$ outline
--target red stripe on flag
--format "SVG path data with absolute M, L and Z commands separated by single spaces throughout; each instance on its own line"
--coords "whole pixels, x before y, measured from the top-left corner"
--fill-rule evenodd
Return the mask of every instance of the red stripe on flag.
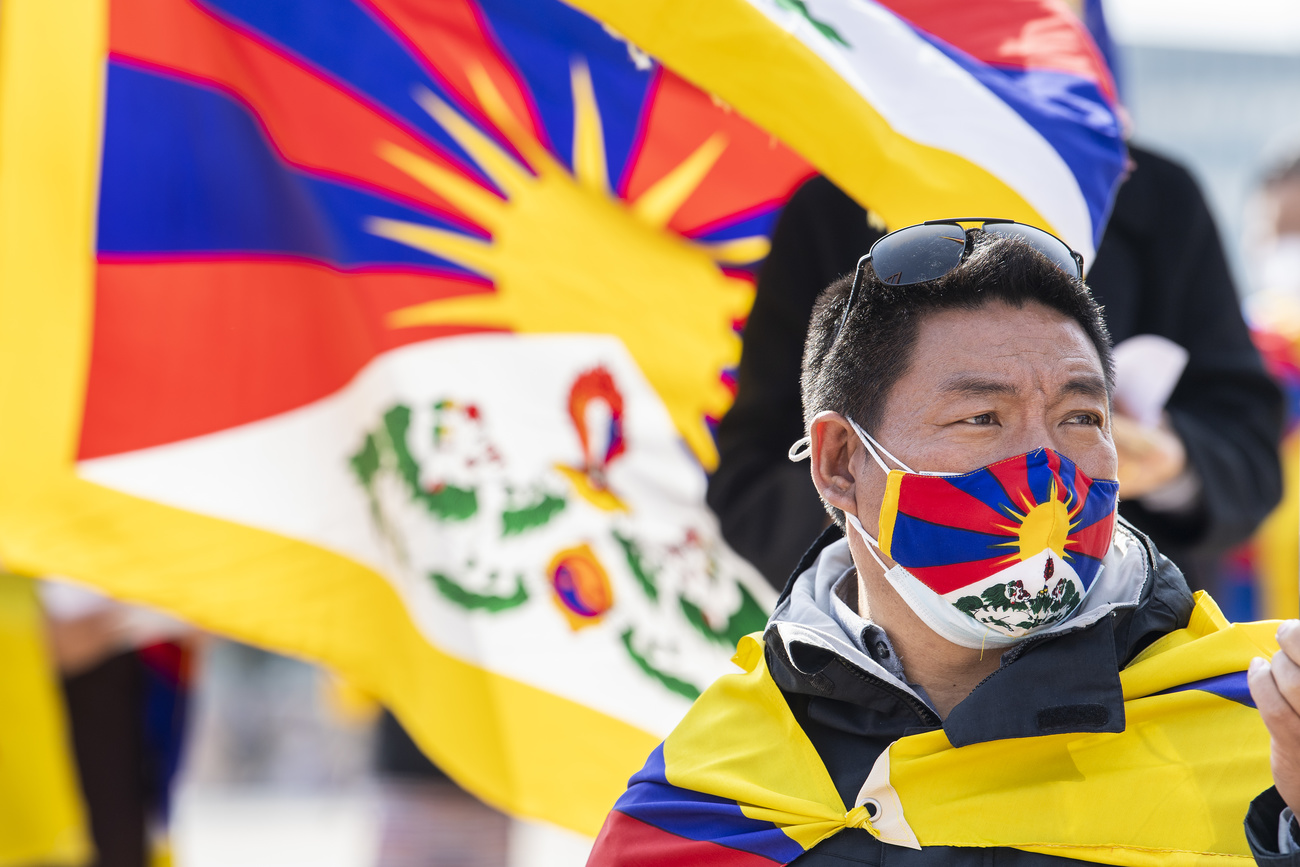
M 461 175 L 465 173 L 373 106 L 263 44 L 228 27 L 193 4 L 179 0 L 114 0 L 109 39 L 113 55 L 215 86 L 247 104 L 267 131 L 269 140 L 287 162 L 313 172 L 350 181 L 430 207 L 473 225 L 450 203 L 380 157 L 377 150 L 384 143 L 394 144 Z
M 1008 547 L 1005 555 L 994 558 L 948 565 L 929 567 L 914 567 L 908 568 L 920 581 L 937 593 L 943 595 L 989 577 L 997 571 L 1018 562 L 1018 548 Z
M 619 188 L 624 197 L 632 202 L 676 167 L 715 134 L 720 134 L 726 146 L 716 164 L 669 221 L 670 228 L 685 234 L 698 234 L 720 220 L 783 202 L 794 188 L 814 173 L 809 164 L 774 137 L 761 130 L 727 106 L 667 70 L 660 71 L 643 124 L 639 149 L 628 159 L 631 170 Z
M 375 16 L 387 22 L 393 35 L 404 42 L 410 51 L 432 75 L 460 97 L 465 105 L 483 107 L 470 80 L 470 70 L 480 69 L 493 84 L 514 116 L 540 141 L 549 146 L 547 134 L 526 86 L 518 77 L 491 36 L 476 6 L 466 0 L 440 0 L 436 4 L 423 0 L 359 0 Z M 492 129 L 486 113 L 482 112 L 476 120 L 481 128 Z
M 615 810 L 610 813 L 597 838 L 586 867 L 689 867 L 693 865 L 707 865 L 711 867 L 771 867 L 780 863 L 752 853 L 729 848 L 709 841 L 694 841 L 674 835 Z
M 1001 534 L 1016 539 L 1018 520 L 995 509 L 942 477 L 914 476 L 907 478 L 901 487 L 898 508 L 899 513 L 938 525 L 991 535 L 999 534 L 999 528 L 1012 526 L 1012 530 L 1001 530 Z
M 298 408 L 341 389 L 367 362 L 388 349 L 432 338 L 488 330 L 462 327 L 388 328 L 384 318 L 394 310 L 427 300 L 491 291 L 489 286 L 462 278 L 413 273 L 345 273 L 313 262 L 275 260 L 129 263 L 101 263 L 98 268 L 92 353 L 78 459 L 88 459 L 159 445 L 214 432 Z
M 1087 527 L 1069 535 L 1066 549 L 1067 553 L 1075 551 L 1085 554 L 1098 560 L 1103 560 L 1109 550 L 1113 538 L 1115 519 L 1115 513 L 1111 512 L 1107 516 Z
M 1073 480 L 1075 494 L 1075 498 L 1070 504 L 1071 509 L 1079 509 L 1086 503 L 1090 489 L 1092 485 L 1092 479 L 1085 474 L 1076 466 L 1075 478 Z
M 1026 510 L 1038 504 L 1029 481 L 1028 472 L 1028 463 L 1025 455 L 991 464 L 987 469 L 1003 488 L 1010 500 L 1010 505 L 1017 510 Z
M 962 3 L 951 0 L 880 0 L 883 5 L 918 28 L 990 65 L 1030 70 L 1047 70 L 1074 75 L 1095 83 L 1113 101 L 1117 98 L 1113 79 L 1104 59 L 1082 22 L 1060 0 L 1002 0 L 992 3 Z

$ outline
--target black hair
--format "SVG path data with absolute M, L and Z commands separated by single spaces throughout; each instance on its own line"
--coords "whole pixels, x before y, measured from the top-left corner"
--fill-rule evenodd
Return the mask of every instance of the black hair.
M 901 286 L 881 282 L 868 263 L 857 298 L 840 334 L 836 334 L 854 277 L 850 273 L 825 288 L 815 304 L 804 351 L 801 387 L 806 428 L 816 415 L 828 409 L 846 415 L 870 432 L 879 425 L 891 389 L 908 370 L 922 319 L 931 312 L 950 309 L 975 310 L 997 300 L 1022 309 L 1027 302 L 1037 302 L 1078 322 L 1096 349 L 1109 393 L 1113 388 L 1113 367 L 1110 337 L 1100 308 L 1083 282 L 1059 269 L 1052 261 L 1021 240 L 974 231 L 972 253 L 952 271 L 937 280 Z M 843 527 L 840 511 L 826 506 L 834 519 Z

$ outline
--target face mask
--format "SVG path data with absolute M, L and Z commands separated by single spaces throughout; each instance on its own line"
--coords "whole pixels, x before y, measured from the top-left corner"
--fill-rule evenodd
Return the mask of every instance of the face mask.
M 1102 570 L 1102 560 L 1112 545 L 1118 501 L 1118 482 L 1088 478 L 1069 459 L 1050 449 L 1038 449 L 965 474 L 918 473 L 911 470 L 851 421 L 868 452 L 888 475 L 880 515 L 880 539 L 871 538 L 855 515 L 845 512 L 846 520 L 863 539 L 893 588 L 930 628 L 952 643 L 971 648 L 1006 647 L 1063 621 L 1076 610 Z M 875 550 L 894 560 L 897 565 L 887 569 Z M 884 455 L 901 469 L 891 469 L 880 456 Z

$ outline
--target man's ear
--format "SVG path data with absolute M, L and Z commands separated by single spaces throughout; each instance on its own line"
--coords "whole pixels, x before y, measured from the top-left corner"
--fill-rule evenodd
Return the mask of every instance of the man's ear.
M 857 436 L 847 419 L 837 412 L 825 411 L 813 418 L 810 432 L 811 442 L 810 453 L 811 473 L 814 484 L 825 501 L 842 511 L 857 515 L 856 486 L 856 476 L 851 466 L 854 457 L 860 447 Z

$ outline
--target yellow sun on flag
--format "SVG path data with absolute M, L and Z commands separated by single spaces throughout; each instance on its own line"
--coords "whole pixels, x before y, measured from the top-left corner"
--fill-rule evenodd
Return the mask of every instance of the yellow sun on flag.
M 1071 513 L 1069 504 L 1059 499 L 1057 484 L 1053 480 L 1049 496 L 1045 502 L 1036 505 L 1026 498 L 1023 502 L 1025 514 L 1012 512 L 1019 525 L 1001 525 L 1000 528 L 1016 535 L 1016 540 L 1000 544 L 995 547 L 1014 547 L 1018 549 L 1018 553 L 1008 557 L 1006 561 L 1025 560 L 1048 548 L 1062 558 L 1066 557 L 1066 546 L 1071 543 L 1068 537 L 1074 526 L 1072 521 L 1079 509 Z
M 492 234 L 487 241 L 412 222 L 371 217 L 366 227 L 369 232 L 458 263 L 491 278 L 494 293 L 431 301 L 392 312 L 388 324 L 397 328 L 437 324 L 500 328 L 519 333 L 610 334 L 620 338 L 666 406 L 680 434 L 706 469 L 715 468 L 718 454 L 704 418 L 721 416 L 732 399 L 719 374 L 738 361 L 740 345 L 732 323 L 746 315 L 754 297 L 751 283 L 725 275 L 719 264 L 747 264 L 767 255 L 767 238 L 749 237 L 716 244 L 696 243 L 667 228 L 670 219 L 702 182 L 728 145 L 724 136 L 716 133 L 632 202 L 620 200 L 609 191 L 601 118 L 586 63 L 574 62 L 570 68 L 575 111 L 572 173 L 523 127 L 485 73 L 472 70 L 471 83 L 486 114 L 529 164 L 523 165 L 437 96 L 420 88 L 416 99 L 506 195 L 504 199 L 463 177 L 389 142 L 379 146 L 380 156 L 448 200 Z

